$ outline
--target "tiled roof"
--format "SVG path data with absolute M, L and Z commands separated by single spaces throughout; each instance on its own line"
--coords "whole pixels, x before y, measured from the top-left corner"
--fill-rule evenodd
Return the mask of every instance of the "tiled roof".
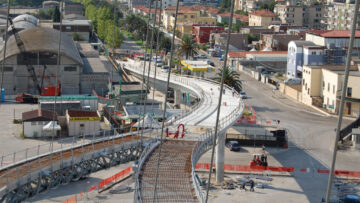
M 91 111 L 75 110 L 68 110 L 68 115 L 71 117 L 99 117 L 98 113 L 95 111 Z
M 218 13 L 218 9 L 214 8 L 210 8 L 206 11 L 209 13 L 213 14 L 217 14 Z
M 249 21 L 249 17 L 245 15 L 238 14 L 234 14 L 233 18 L 234 16 L 234 18 L 239 19 L 244 22 L 248 22 Z
M 251 13 L 249 14 L 252 15 L 253 15 L 265 17 L 274 17 L 278 16 L 274 13 L 268 10 L 264 9 L 265 10 L 258 10 Z
M 229 57 L 232 58 L 246 58 L 246 55 L 249 54 L 287 54 L 287 51 L 241 51 L 239 52 L 229 52 Z
M 350 30 L 310 30 L 306 32 L 308 33 L 318 35 L 327 38 L 346 38 L 350 37 Z M 356 31 L 355 36 L 356 37 L 360 37 L 360 31 Z
M 225 12 L 223 13 L 217 14 L 218 16 L 229 17 L 230 17 L 230 13 L 229 12 Z
M 57 120 L 57 114 L 52 111 L 45 110 L 39 109 L 36 110 L 29 111 L 27 112 L 23 112 L 22 115 L 22 120 L 25 121 L 52 121 L 54 118 L 55 115 L 55 120 Z

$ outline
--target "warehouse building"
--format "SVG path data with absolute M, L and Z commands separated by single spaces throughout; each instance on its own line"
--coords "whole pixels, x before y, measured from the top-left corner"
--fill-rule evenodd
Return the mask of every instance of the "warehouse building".
M 81 57 L 78 49 L 71 37 L 62 33 L 60 65 L 60 70 L 57 71 L 57 57 L 58 49 L 59 31 L 50 28 L 36 27 L 28 29 L 19 32 L 19 35 L 25 46 L 26 54 L 30 60 L 26 63 L 34 67 L 37 83 L 43 87 L 57 84 L 61 84 L 61 94 L 66 95 L 89 94 L 93 88 L 101 91 L 102 88 L 107 88 L 108 76 L 108 71 L 97 63 L 88 63 L 88 58 Z M 4 77 L 4 86 L 7 96 L 13 96 L 19 93 L 24 93 L 39 94 L 34 81 L 26 66 L 24 58 L 24 54 L 21 54 L 17 46 L 14 36 L 11 36 L 8 40 L 7 49 L 5 58 Z M 0 54 L 0 63 L 3 59 L 3 49 Z M 94 60 L 101 61 L 99 58 L 89 59 L 94 62 Z M 58 81 L 56 81 L 56 74 L 58 77 Z
M 99 135 L 100 133 L 100 122 L 101 118 L 99 113 L 96 111 L 73 110 L 67 110 L 66 113 L 66 119 L 68 130 L 68 134 L 69 136 L 88 135 Z

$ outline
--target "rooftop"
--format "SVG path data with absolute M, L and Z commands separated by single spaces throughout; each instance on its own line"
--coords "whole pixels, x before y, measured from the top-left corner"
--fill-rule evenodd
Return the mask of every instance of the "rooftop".
M 310 41 L 299 40 L 295 40 L 290 42 L 294 42 L 296 46 L 296 47 L 311 46 L 316 46 L 316 44 Z
M 93 58 L 89 57 L 86 57 L 82 58 L 84 64 L 83 69 L 83 73 L 108 73 L 108 72 L 105 66 L 108 65 L 112 65 L 107 61 L 105 61 L 101 59 L 98 57 Z
M 264 17 L 277 17 L 277 15 L 269 10 L 264 9 L 262 10 L 257 10 L 251 13 L 250 14 L 250 15 L 254 15 Z
M 82 25 L 87 26 L 91 25 L 92 20 L 91 22 L 91 20 L 75 19 L 64 19 L 63 21 L 62 19 L 62 24 L 63 26 L 70 25 Z M 57 22 L 59 23 L 53 23 L 54 25 L 58 25 L 61 23 Z
M 263 54 L 272 55 L 270 54 L 277 55 L 286 55 L 287 53 L 287 51 L 242 51 L 238 52 L 229 52 L 229 57 L 232 58 L 246 58 L 246 55 L 249 54 L 255 55 L 258 54 Z
M 55 115 L 55 120 L 57 120 L 57 114 L 52 111 L 44 110 L 40 109 L 36 109 L 31 111 L 25 112 L 22 113 L 22 120 L 25 121 L 52 121 L 54 118 Z
M 50 28 L 38 27 L 27 29 L 19 32 L 19 35 L 23 42 L 25 47 L 25 50 L 29 52 L 34 52 L 41 51 L 54 53 L 58 54 L 58 49 L 59 31 Z M 61 48 L 61 54 L 69 58 L 82 65 L 83 63 L 81 59 L 80 55 L 71 37 L 67 35 L 62 35 Z M 8 40 L 7 45 L 6 58 L 20 53 L 19 49 L 16 44 L 15 39 L 13 35 L 11 35 Z M 3 50 L 1 51 L 0 60 L 4 59 L 3 58 Z
M 323 37 L 328 38 L 349 38 L 350 36 L 350 30 L 310 30 L 305 33 L 307 33 Z M 358 38 L 360 38 L 360 32 L 358 29 L 355 33 L 355 37 Z
M 67 114 L 71 117 L 99 117 L 98 113 L 96 112 L 98 111 L 92 111 L 76 110 L 67 110 Z

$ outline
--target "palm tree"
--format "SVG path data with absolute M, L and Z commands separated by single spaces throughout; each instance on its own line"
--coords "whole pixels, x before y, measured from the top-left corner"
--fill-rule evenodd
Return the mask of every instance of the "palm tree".
M 184 55 L 186 56 L 186 59 L 189 59 L 189 56 L 193 56 L 198 54 L 198 49 L 199 47 L 197 43 L 195 43 L 191 36 L 186 34 L 183 38 L 179 48 L 178 51 L 179 56 Z
M 240 74 L 235 71 L 231 70 L 230 69 L 228 66 L 226 69 L 225 67 L 224 78 L 224 84 L 229 85 L 227 86 L 233 87 L 236 91 L 240 92 L 242 89 L 242 83 L 240 79 Z M 222 72 L 223 71 L 219 71 L 217 74 L 217 77 L 214 78 L 215 81 L 221 82 Z

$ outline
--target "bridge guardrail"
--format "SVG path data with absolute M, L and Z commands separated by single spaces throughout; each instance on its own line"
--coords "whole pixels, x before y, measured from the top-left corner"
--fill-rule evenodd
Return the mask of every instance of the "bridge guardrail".
M 31 177 L 32 174 L 37 171 L 40 171 L 44 168 L 48 168 L 59 163 L 62 163 L 67 160 L 75 160 L 76 158 L 74 154 L 74 149 L 81 149 L 81 155 L 76 156 L 83 158 L 85 155 L 84 146 L 92 146 L 92 152 L 97 152 L 103 150 L 110 149 L 116 146 L 114 145 L 120 146 L 131 145 L 131 147 L 133 143 L 140 143 L 140 140 L 131 138 L 130 143 L 121 142 L 121 144 L 115 144 L 115 139 L 124 139 L 125 137 L 138 135 L 137 131 L 121 134 L 110 135 L 110 133 L 104 133 L 107 131 L 102 131 L 102 136 L 98 137 L 94 135 L 92 136 L 86 136 L 75 138 L 76 137 L 63 139 L 58 142 L 62 143 L 71 140 L 65 147 L 61 144 L 54 147 L 54 143 L 50 143 L 19 151 L 9 155 L 8 156 L 14 157 L 18 155 L 19 157 L 15 159 L 20 159 L 21 161 L 2 167 L 1 171 L 6 170 L 5 173 L 0 176 L 0 188 L 7 187 L 5 188 L 10 188 L 15 184 L 12 182 L 21 181 L 25 177 Z M 41 160 L 43 157 L 50 156 L 50 161 L 53 154 L 60 154 L 60 159 L 56 163 L 51 161 L 50 166 L 42 166 Z M 20 176 L 18 167 L 15 166 L 19 165 L 24 164 L 31 162 L 31 165 L 27 164 L 28 168 L 25 173 L 25 176 Z M 71 157 L 63 157 L 63 152 L 71 150 Z M 99 144 L 103 143 L 102 148 L 94 150 L 94 144 Z M 28 153 L 33 151 L 37 151 L 32 156 Z M 153 132 L 153 130 L 145 130 L 145 133 Z M 41 148 L 47 152 L 41 153 Z M 23 158 L 25 153 L 20 153 L 25 151 L 26 158 Z M 109 147 L 109 142 L 111 144 Z M 7 170 L 5 169 L 10 168 Z
M 213 139 L 216 139 L 215 134 L 214 136 L 215 130 L 213 129 L 209 131 L 208 131 L 204 134 L 200 136 L 192 152 L 192 173 L 191 171 L 193 185 L 197 196 L 200 201 L 203 202 L 205 201 L 205 195 L 202 190 L 200 186 L 198 181 L 195 176 L 196 165 L 202 154 L 203 154 L 211 148 L 213 144 Z M 238 119 L 241 115 L 244 108 L 244 103 L 240 102 L 238 106 L 228 115 L 224 118 L 219 121 L 218 133 L 216 136 L 220 135 Z M 241 96 L 236 93 L 236 97 L 240 97 Z

